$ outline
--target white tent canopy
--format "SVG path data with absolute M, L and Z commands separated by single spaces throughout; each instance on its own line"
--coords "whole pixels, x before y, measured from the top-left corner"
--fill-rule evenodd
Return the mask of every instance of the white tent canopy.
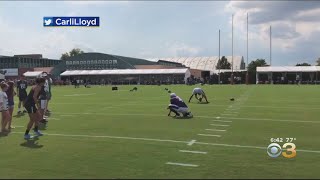
M 95 75 L 138 75 L 157 74 L 183 74 L 190 75 L 190 71 L 186 68 L 182 68 L 184 69 L 127 69 L 107 70 L 74 70 L 70 71 L 68 70 L 62 73 L 61 76 L 68 76 Z
M 267 67 L 257 67 L 257 72 L 260 73 L 278 72 L 320 72 L 320 66 L 269 66 Z
M 228 72 L 232 72 L 232 70 L 230 69 L 219 69 L 221 70 L 216 70 L 210 71 L 211 76 L 213 74 L 225 73 Z M 233 72 L 246 72 L 247 70 L 234 69 Z
M 43 71 L 28 71 L 23 74 L 25 77 L 37 77 L 43 73 Z

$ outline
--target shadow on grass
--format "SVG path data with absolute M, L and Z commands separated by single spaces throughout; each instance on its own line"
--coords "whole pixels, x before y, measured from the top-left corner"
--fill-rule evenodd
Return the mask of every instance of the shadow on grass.
M 7 137 L 9 133 L 10 132 L 0 132 L 0 138 L 3 137 Z
M 25 116 L 25 113 L 20 113 L 15 115 L 12 117 L 19 118 Z
M 32 139 L 26 140 L 26 142 L 21 143 L 20 146 L 26 147 L 34 149 L 38 149 L 43 147 L 43 145 L 39 145 L 37 141 L 40 139 L 36 136 Z

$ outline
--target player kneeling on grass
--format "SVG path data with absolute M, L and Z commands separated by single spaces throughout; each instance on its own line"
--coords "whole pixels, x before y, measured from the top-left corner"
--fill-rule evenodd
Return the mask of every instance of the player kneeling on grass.
M 194 88 L 191 96 L 189 99 L 189 104 L 190 102 L 194 95 L 196 99 L 200 101 L 198 102 L 202 102 L 202 98 L 205 98 L 207 104 L 208 103 L 209 103 L 206 96 L 204 92 L 201 88 Z M 197 96 L 199 95 L 200 97 Z
M 182 113 L 183 117 L 192 117 L 192 115 L 189 111 L 188 107 L 180 97 L 176 96 L 176 94 L 175 93 L 171 93 L 170 96 L 170 103 L 167 109 L 171 110 L 170 111 L 168 115 L 169 117 L 171 114 L 171 112 L 173 112 L 175 113 L 175 117 L 180 117 L 180 113 Z
M 42 119 L 41 115 L 38 110 L 39 109 L 41 108 L 38 99 L 40 95 L 40 92 L 45 83 L 45 79 L 43 78 L 37 78 L 36 81 L 36 85 L 32 86 L 32 87 L 24 103 L 24 107 L 25 107 L 29 115 L 30 120 L 29 121 L 24 137 L 25 139 L 29 139 L 33 138 L 29 133 L 30 130 L 33 126 L 34 124 L 34 131 L 37 136 L 41 136 L 43 135 L 38 129 L 39 125 L 39 121 Z

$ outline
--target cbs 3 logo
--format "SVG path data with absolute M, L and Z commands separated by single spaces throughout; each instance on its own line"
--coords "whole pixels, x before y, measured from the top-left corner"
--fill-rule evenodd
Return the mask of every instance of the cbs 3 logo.
M 271 157 L 275 158 L 279 156 L 280 156 L 281 153 L 283 157 L 288 158 L 292 158 L 296 156 L 296 145 L 293 143 L 287 143 L 283 144 L 282 149 L 281 146 L 279 144 L 275 143 L 272 143 L 268 146 L 267 151 L 268 155 Z M 287 150 L 284 152 L 282 152 L 282 150 Z

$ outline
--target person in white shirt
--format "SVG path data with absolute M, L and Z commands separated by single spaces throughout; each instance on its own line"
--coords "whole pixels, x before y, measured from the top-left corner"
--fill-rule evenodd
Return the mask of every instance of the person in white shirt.
M 208 103 L 209 103 L 206 96 L 204 92 L 201 88 L 194 88 L 191 96 L 189 99 L 189 104 L 190 102 L 194 95 L 196 99 L 200 101 L 198 102 L 202 102 L 202 98 L 205 98 L 207 104 Z M 200 97 L 197 96 L 199 95 Z
M 7 133 L 9 131 L 6 127 L 10 119 L 8 109 L 8 98 L 6 92 L 9 86 L 5 82 L 1 82 L 0 85 L 1 90 L 0 93 L 0 111 L 2 116 L 1 125 L 1 133 Z

